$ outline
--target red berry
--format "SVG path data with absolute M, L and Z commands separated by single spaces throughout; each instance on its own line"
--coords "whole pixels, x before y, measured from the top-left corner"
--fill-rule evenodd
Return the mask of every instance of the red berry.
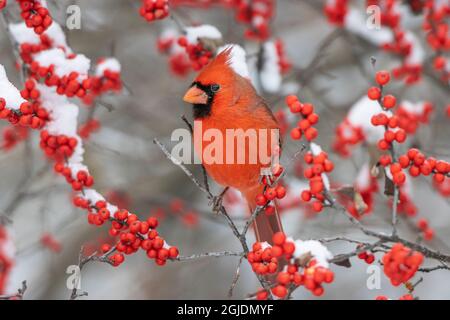
M 268 201 L 266 197 L 264 195 L 260 194 L 258 196 L 257 194 L 255 201 L 258 206 L 264 206 L 266 205 Z
M 383 105 L 386 109 L 390 109 L 394 107 L 396 104 L 396 98 L 392 95 L 387 95 L 383 97 L 383 102 L 382 100 Z
M 378 73 L 377 71 L 375 78 L 377 83 L 381 86 L 383 86 L 387 84 L 390 80 L 390 75 L 388 71 L 379 71 Z
M 369 99 L 373 100 L 377 100 L 380 99 L 381 95 L 381 90 L 379 88 L 375 87 L 370 87 L 368 91 L 368 95 Z
M 278 245 L 280 246 L 284 244 L 286 240 L 286 235 L 282 232 L 278 232 L 273 235 L 272 240 L 274 245 Z
M 286 287 L 281 285 L 278 285 L 271 289 L 271 290 L 274 295 L 279 298 L 283 298 L 287 295 L 287 291 Z

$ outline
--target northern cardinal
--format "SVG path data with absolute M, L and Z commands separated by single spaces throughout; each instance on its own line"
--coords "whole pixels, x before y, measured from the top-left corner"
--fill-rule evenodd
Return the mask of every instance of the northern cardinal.
M 259 96 L 249 80 L 236 73 L 231 66 L 232 46 L 219 54 L 201 71 L 185 95 L 183 100 L 193 105 L 193 110 L 195 123 L 201 122 L 201 130 L 194 130 L 194 141 L 199 141 L 197 135 L 203 135 L 209 129 L 219 130 L 223 137 L 223 159 L 227 157 L 227 152 L 233 152 L 225 145 L 226 129 L 256 129 L 254 130 L 264 129 L 268 131 L 279 128 L 277 121 L 263 99 Z M 235 144 L 234 154 L 240 151 L 246 155 L 246 162 L 222 163 L 207 163 L 202 153 L 200 157 L 209 176 L 222 186 L 235 188 L 240 191 L 247 202 L 251 213 L 256 207 L 256 196 L 263 193 L 264 187 L 261 181 L 261 168 L 269 166 L 261 161 L 249 162 L 250 143 L 245 143 L 245 150 L 237 150 L 239 145 Z M 262 211 L 255 220 L 255 233 L 258 241 L 272 243 L 273 234 L 282 230 L 280 219 L 276 209 L 274 214 L 267 215 Z M 266 147 L 272 151 L 275 144 L 279 147 L 279 141 L 268 136 Z M 212 142 L 201 139 L 203 150 Z M 194 147 L 199 153 L 198 145 Z

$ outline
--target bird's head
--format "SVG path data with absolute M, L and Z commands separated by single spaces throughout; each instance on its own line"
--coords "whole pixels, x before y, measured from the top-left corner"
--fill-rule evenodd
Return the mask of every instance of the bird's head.
M 216 56 L 199 74 L 194 81 L 189 89 L 184 96 L 183 100 L 193 105 L 194 111 L 194 118 L 197 119 L 204 118 L 210 116 L 213 111 L 219 111 L 216 109 L 228 106 L 232 103 L 235 92 L 236 74 L 230 66 L 230 60 L 232 47 L 229 47 Z

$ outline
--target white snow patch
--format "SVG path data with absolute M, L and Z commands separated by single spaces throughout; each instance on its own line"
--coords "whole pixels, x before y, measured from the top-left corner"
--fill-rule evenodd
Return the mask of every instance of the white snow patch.
M 419 115 L 423 114 L 425 107 L 425 103 L 421 101 L 421 102 L 414 103 L 404 100 L 400 105 L 400 107 L 408 112 L 418 115 Z
M 236 44 L 228 44 L 218 48 L 217 52 L 218 54 L 227 49 L 231 47 L 232 48 L 230 54 L 230 66 L 235 72 L 243 77 L 248 79 L 250 78 L 249 69 L 246 60 L 246 53 L 244 49 L 240 46 Z
M 36 34 L 32 28 L 28 28 L 25 23 L 19 23 L 15 24 L 10 24 L 9 29 L 15 41 L 20 44 L 27 43 L 36 44 L 40 44 L 41 42 L 39 35 Z M 52 47 L 60 47 L 65 48 L 68 53 L 72 53 L 72 50 L 68 47 L 65 34 L 59 24 L 53 22 L 44 34 L 48 36 L 52 41 Z
M 307 241 L 299 240 L 295 240 L 295 248 L 294 257 L 298 258 L 305 254 L 310 253 L 317 262 L 316 266 L 320 266 L 328 269 L 329 265 L 328 260 L 334 257 L 331 252 L 322 244 L 318 241 L 314 240 L 305 240 Z
M 378 45 L 389 42 L 392 42 L 394 38 L 391 31 L 387 27 L 382 27 L 379 29 L 368 29 L 366 22 L 367 17 L 362 13 L 364 12 L 354 8 L 349 8 L 348 12 L 345 19 L 344 25 L 347 30 L 351 32 L 360 36 L 373 44 Z
M 0 98 L 3 98 L 6 102 L 6 106 L 10 109 L 18 109 L 23 102 L 27 102 L 21 96 L 19 91 L 9 80 L 6 74 L 5 68 L 0 63 Z
M 275 93 L 279 91 L 281 87 L 282 82 L 282 78 L 279 67 L 278 62 L 278 55 L 276 47 L 274 42 L 270 41 L 264 44 L 263 66 L 260 74 L 261 85 L 265 91 L 271 93 Z
M 103 76 L 104 72 L 107 70 L 114 72 L 120 73 L 121 69 L 121 65 L 119 61 L 115 58 L 107 58 L 101 62 L 96 66 L 96 70 L 95 73 L 97 77 L 99 77 Z
M 369 165 L 368 163 L 365 163 L 361 168 L 359 171 L 355 181 L 355 187 L 360 190 L 365 190 L 369 188 L 370 187 L 370 183 L 371 177 Z
M 222 39 L 222 35 L 219 30 L 215 27 L 214 26 L 205 24 L 206 25 L 202 25 L 193 27 L 185 27 L 186 37 L 189 43 L 195 43 L 201 38 L 214 39 L 218 39 L 216 40 Z
M 71 169 L 73 178 L 76 178 L 77 173 L 82 170 L 89 172 L 88 168 L 83 163 L 84 157 L 83 159 L 84 150 L 81 139 L 77 133 L 77 125 L 79 110 L 78 106 L 69 102 L 65 96 L 58 95 L 55 88 L 50 88 L 40 84 L 36 85 L 41 94 L 42 106 L 50 113 L 51 119 L 47 124 L 45 128 L 52 135 L 64 135 L 76 138 L 78 142 L 73 153 L 68 160 L 67 166 Z
M 68 59 L 64 51 L 58 48 L 53 48 L 55 49 L 46 50 L 39 53 L 35 55 L 34 60 L 38 62 L 40 66 L 45 67 L 55 66 L 55 74 L 60 77 L 68 75 L 72 72 L 79 72 L 79 80 L 82 80 L 86 78 L 90 67 L 90 61 L 87 57 L 82 54 L 77 55 L 72 59 Z
M 406 31 L 405 36 L 406 41 L 411 43 L 412 48 L 411 53 L 407 56 L 406 61 L 409 64 L 422 64 L 422 63 L 425 59 L 425 52 L 421 45 L 420 41 L 419 40 L 412 32 L 408 31 Z
M 353 105 L 348 114 L 347 119 L 353 126 L 362 128 L 364 134 L 368 143 L 376 143 L 379 139 L 383 138 L 385 130 L 383 126 L 373 126 L 371 123 L 371 118 L 375 115 L 381 113 L 391 116 L 391 113 L 383 110 L 377 101 L 371 100 L 365 95 Z
M 314 156 L 318 156 L 322 151 L 322 150 L 321 146 L 315 143 L 310 143 L 310 149 L 312 153 Z

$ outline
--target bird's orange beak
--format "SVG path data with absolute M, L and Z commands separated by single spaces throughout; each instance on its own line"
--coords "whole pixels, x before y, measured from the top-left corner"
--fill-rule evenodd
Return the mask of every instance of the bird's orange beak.
M 207 104 L 208 98 L 207 94 L 201 89 L 194 85 L 193 87 L 192 87 L 188 90 L 183 98 L 184 101 L 193 104 Z

